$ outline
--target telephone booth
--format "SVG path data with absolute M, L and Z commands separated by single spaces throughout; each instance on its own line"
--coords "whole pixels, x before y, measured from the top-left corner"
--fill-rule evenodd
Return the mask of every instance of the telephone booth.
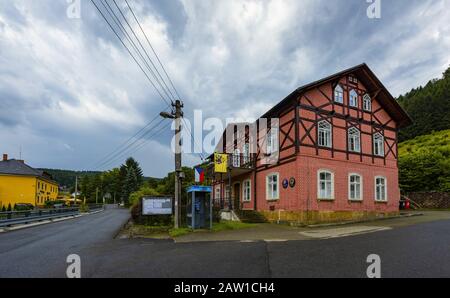
M 211 196 L 212 188 L 208 186 L 190 186 L 187 191 L 188 195 L 187 202 L 187 223 L 190 228 L 195 229 L 208 228 L 212 229 L 212 198 Z M 209 223 L 206 221 L 209 220 Z

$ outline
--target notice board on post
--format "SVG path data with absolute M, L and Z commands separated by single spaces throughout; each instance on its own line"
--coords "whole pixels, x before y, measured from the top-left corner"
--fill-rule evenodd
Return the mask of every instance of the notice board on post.
M 173 211 L 173 199 L 174 198 L 170 197 L 147 196 L 146 196 L 142 198 L 142 215 L 172 215 Z

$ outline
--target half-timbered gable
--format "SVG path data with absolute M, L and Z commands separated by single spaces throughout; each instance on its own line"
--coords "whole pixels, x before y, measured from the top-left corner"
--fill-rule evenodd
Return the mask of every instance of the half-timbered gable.
M 397 143 L 398 130 L 410 124 L 411 120 L 366 64 L 362 64 L 299 88 L 290 94 L 254 123 L 245 125 L 252 126 L 258 132 L 251 157 L 247 156 L 246 144 L 250 142 L 248 128 L 239 136 L 236 129 L 232 138 L 226 143 L 234 148 L 230 171 L 227 176 L 213 176 L 216 184 L 225 189 L 229 198 L 215 198 L 229 202 L 226 206 L 235 208 L 257 210 L 272 219 L 277 216 L 296 221 L 333 220 L 332 214 L 343 214 L 340 219 L 358 218 L 370 214 L 397 212 L 399 196 L 397 160 L 398 156 Z M 241 163 L 243 158 L 252 163 Z

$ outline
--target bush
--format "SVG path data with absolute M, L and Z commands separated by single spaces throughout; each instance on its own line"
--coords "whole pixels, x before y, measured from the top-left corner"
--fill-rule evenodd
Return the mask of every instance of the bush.
M 139 191 L 133 192 L 130 196 L 129 200 L 129 204 L 132 206 L 137 205 L 135 204 L 140 203 L 140 199 L 145 196 L 153 196 L 160 195 L 160 193 L 156 190 L 152 188 L 148 187 L 142 187 Z

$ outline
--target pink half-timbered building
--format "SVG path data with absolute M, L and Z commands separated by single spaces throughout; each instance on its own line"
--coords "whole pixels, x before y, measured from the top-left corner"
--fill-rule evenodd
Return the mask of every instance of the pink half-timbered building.
M 241 124 L 231 129 L 232 133 L 224 133 L 219 151 L 229 152 L 229 171 L 225 174 L 210 172 L 213 186 L 213 194 L 216 204 L 226 209 L 257 211 L 271 221 L 312 222 L 358 219 L 398 213 L 400 194 L 398 181 L 397 146 L 398 130 L 412 123 L 411 119 L 365 63 L 301 87 L 294 91 L 252 124 Z M 256 143 L 251 139 L 251 126 L 258 131 Z M 261 124 L 266 118 L 267 130 Z M 267 164 L 269 156 L 277 157 Z

